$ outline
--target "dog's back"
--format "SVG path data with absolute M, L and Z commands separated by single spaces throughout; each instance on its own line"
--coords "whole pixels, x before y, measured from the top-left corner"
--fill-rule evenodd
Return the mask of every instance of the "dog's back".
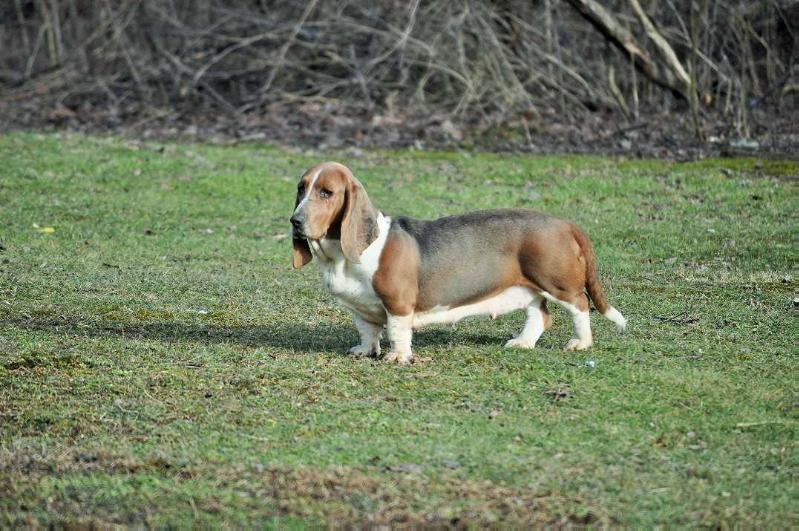
M 437 306 L 457 306 L 468 303 L 515 285 L 530 286 L 531 282 L 543 290 L 557 287 L 546 281 L 550 275 L 540 274 L 538 265 L 548 265 L 552 253 L 558 254 L 555 258 L 562 268 L 565 253 L 568 262 L 574 261 L 577 250 L 564 245 L 564 240 L 572 240 L 571 223 L 536 211 L 516 209 L 505 209 L 475 212 L 428 221 L 400 217 L 393 220 L 392 231 L 405 231 L 417 243 L 420 257 L 419 286 L 419 309 L 426 309 Z

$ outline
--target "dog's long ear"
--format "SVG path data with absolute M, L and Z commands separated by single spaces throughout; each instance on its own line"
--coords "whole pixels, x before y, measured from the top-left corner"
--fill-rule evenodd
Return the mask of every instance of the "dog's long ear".
M 293 250 L 293 268 L 299 268 L 309 263 L 312 259 L 312 255 L 307 240 L 303 238 L 297 237 L 293 228 L 292 227 Z M 300 201 L 299 194 L 298 195 L 295 201 L 294 211 L 296 209 Z
M 351 176 L 347 184 L 343 217 L 341 223 L 341 245 L 343 253 L 348 260 L 355 263 L 359 263 L 361 254 L 377 237 L 378 232 L 377 221 L 377 214 L 368 197 L 365 190 L 359 181 Z
M 312 254 L 306 239 L 302 238 L 293 237 L 293 268 L 299 268 L 309 263 L 312 259 Z

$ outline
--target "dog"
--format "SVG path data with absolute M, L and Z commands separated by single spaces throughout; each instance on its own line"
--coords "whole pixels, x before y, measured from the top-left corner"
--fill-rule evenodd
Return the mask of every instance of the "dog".
M 294 211 L 291 217 L 294 269 L 304 266 L 315 257 L 321 265 L 325 287 L 351 312 L 361 342 L 349 350 L 349 354 L 379 357 L 382 332 L 386 328 L 391 347 L 385 361 L 408 365 L 413 359 L 411 344 L 413 330 L 431 323 L 453 323 L 471 315 L 496 316 L 524 309 L 527 315 L 522 331 L 504 346 L 531 349 L 551 323 L 547 301 L 565 308 L 572 318 L 575 333 L 565 346 L 566 351 L 588 349 L 593 343 L 589 317 L 589 296 L 597 310 L 623 330 L 627 322 L 620 312 L 608 304 L 598 279 L 594 253 L 587 235 L 574 223 L 531 210 L 511 209 L 476 212 L 429 221 L 384 215 L 373 206 L 364 188 L 345 165 L 327 161 L 309 168 L 299 180 Z

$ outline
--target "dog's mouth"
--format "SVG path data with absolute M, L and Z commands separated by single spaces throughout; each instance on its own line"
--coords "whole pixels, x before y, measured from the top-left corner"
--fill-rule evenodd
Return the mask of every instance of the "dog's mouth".
M 324 233 L 316 237 L 313 237 L 307 234 L 301 229 L 293 228 L 292 231 L 292 235 L 293 239 L 303 239 L 309 241 L 319 241 L 325 238 L 327 232 Z
M 307 239 L 307 237 L 304 232 L 300 229 L 296 227 L 292 227 L 292 235 L 293 239 Z

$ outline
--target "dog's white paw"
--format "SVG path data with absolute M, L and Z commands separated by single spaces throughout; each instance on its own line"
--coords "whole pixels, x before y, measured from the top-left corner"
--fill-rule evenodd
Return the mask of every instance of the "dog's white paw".
M 518 337 L 514 337 L 505 343 L 505 348 L 510 348 L 531 349 L 535 347 L 535 343 L 523 339 Z
M 593 343 L 591 340 L 582 340 L 578 338 L 571 338 L 564 348 L 564 350 L 569 351 L 580 351 L 585 350 L 591 347 Z
M 413 358 L 413 354 L 410 352 L 400 352 L 392 351 L 385 356 L 384 361 L 388 363 L 396 363 L 400 365 L 406 365 L 410 364 Z
M 368 346 L 364 346 L 360 344 L 355 346 L 354 346 L 348 350 L 348 354 L 353 356 L 360 357 L 379 357 L 380 353 L 380 345 L 376 344 Z

